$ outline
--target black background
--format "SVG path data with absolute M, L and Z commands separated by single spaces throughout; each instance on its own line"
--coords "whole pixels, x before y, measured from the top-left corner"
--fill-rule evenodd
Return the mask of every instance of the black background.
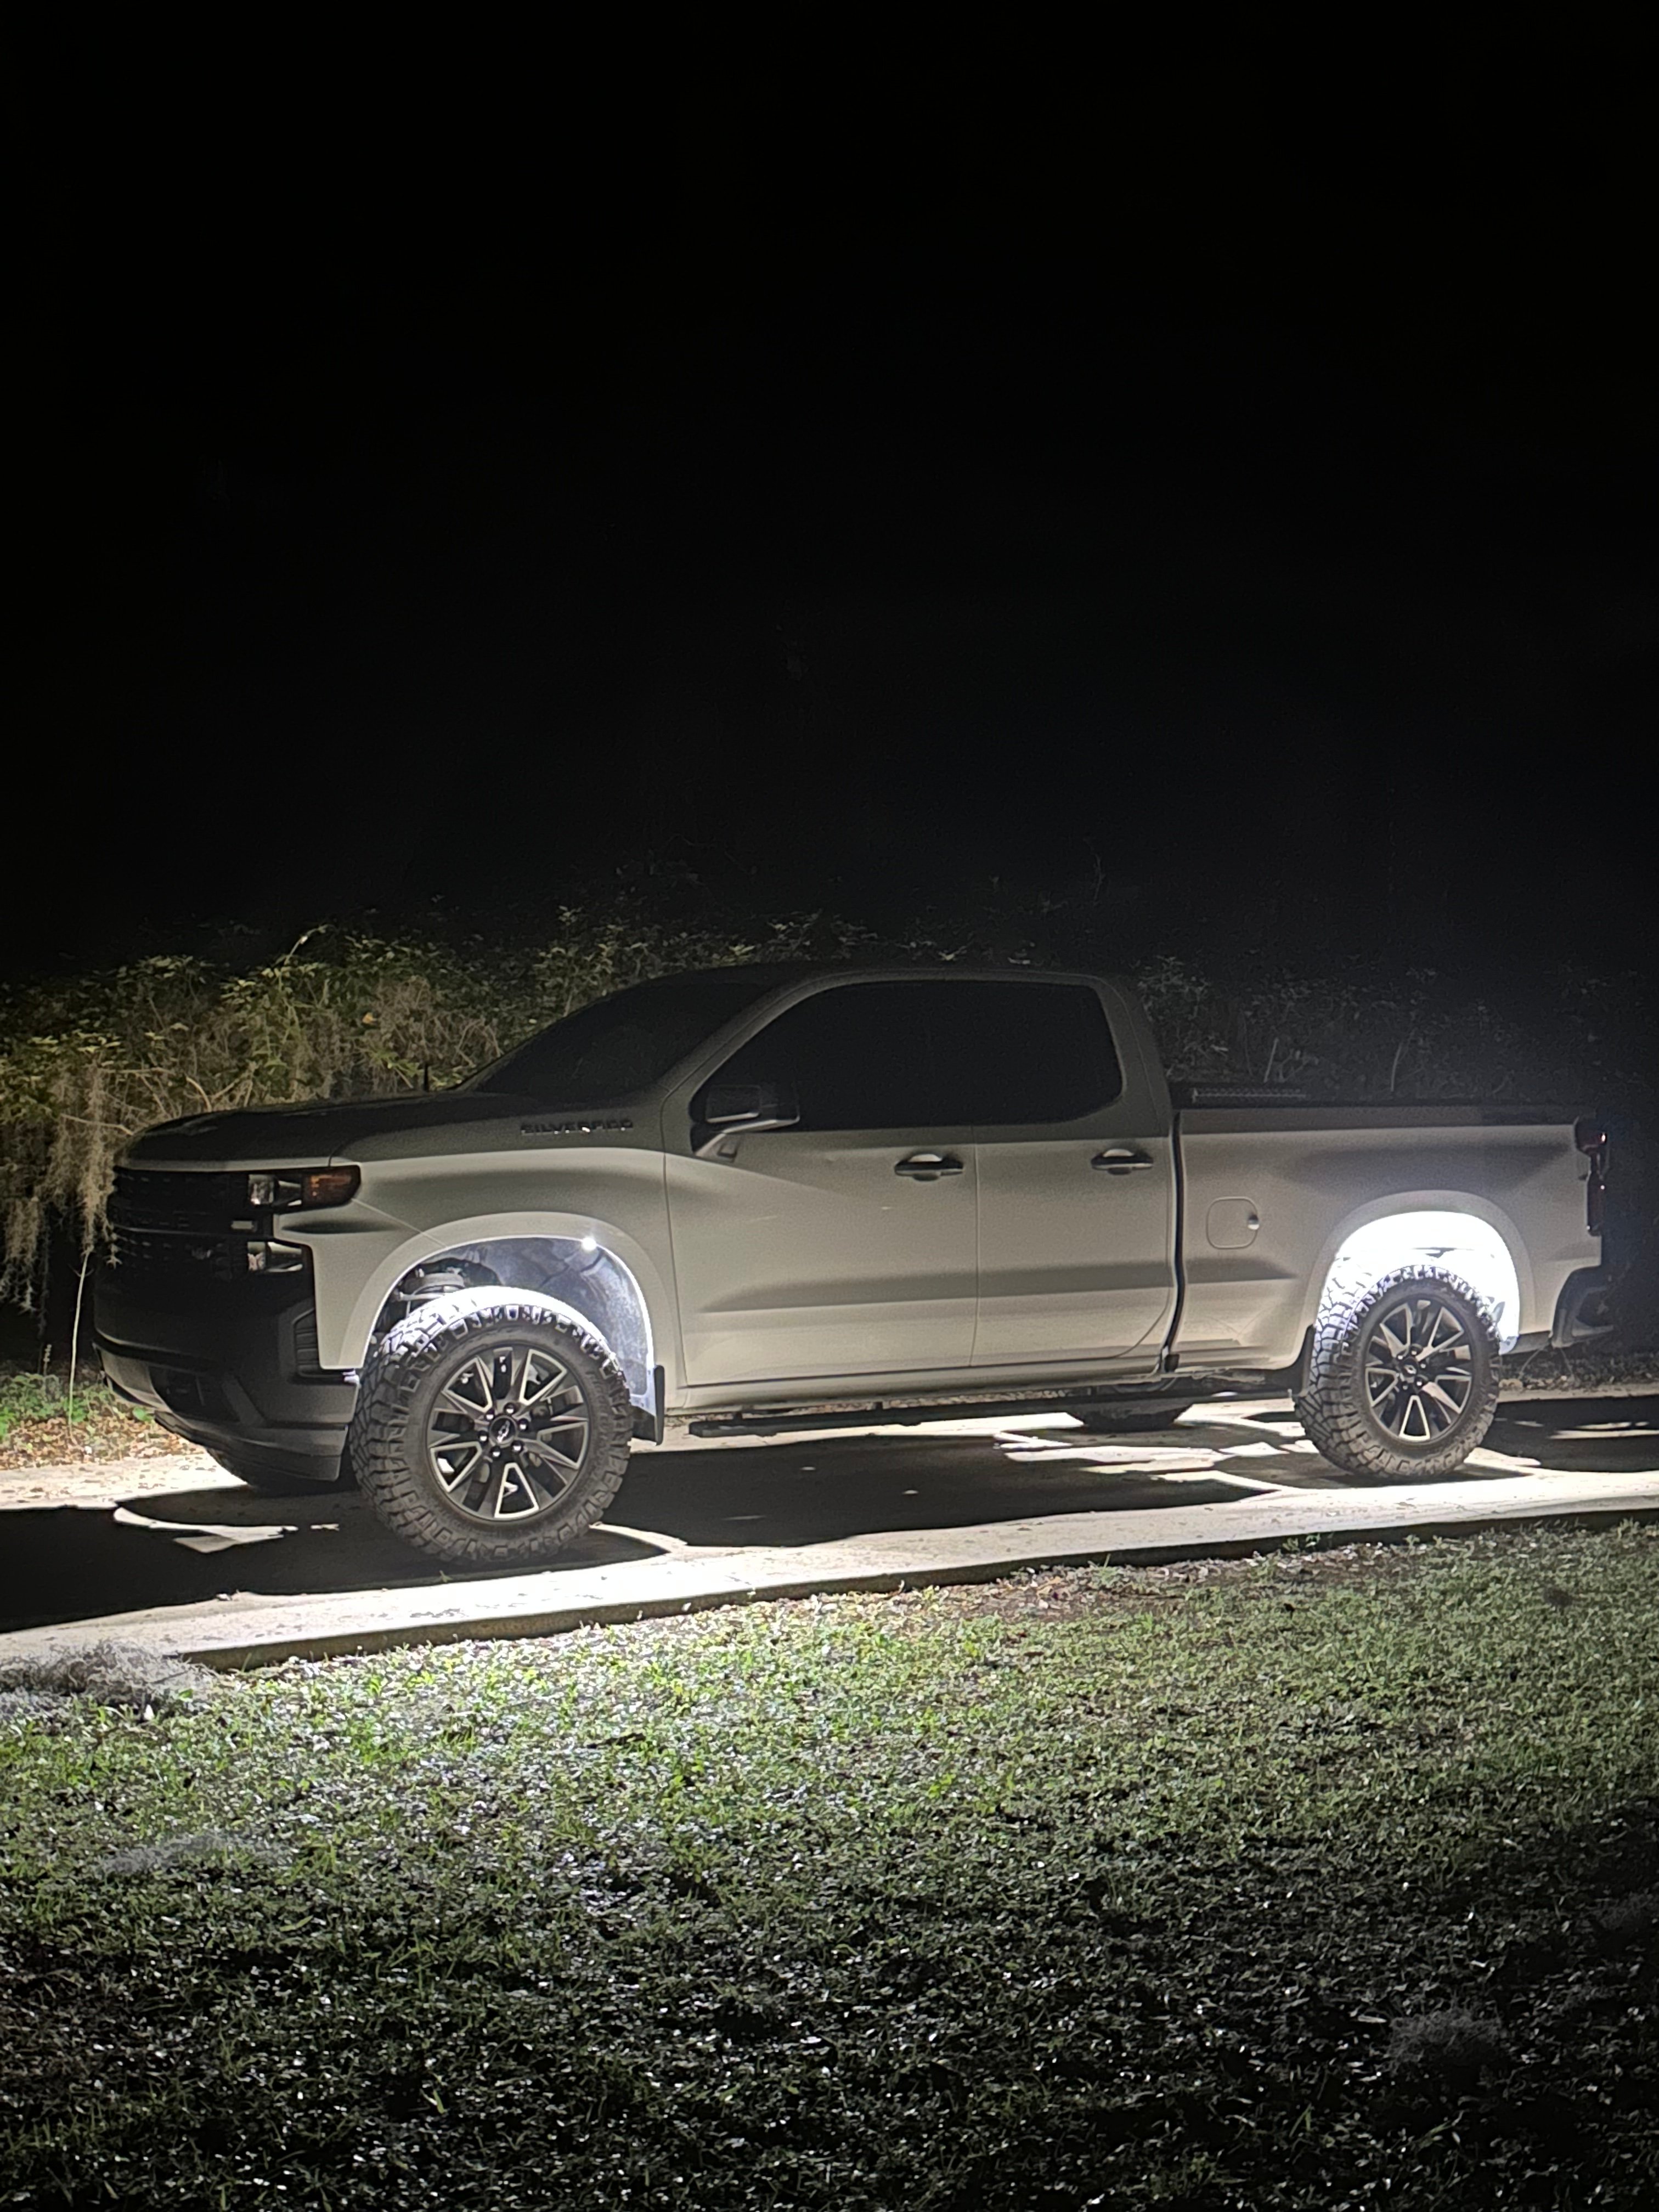
M 75 33 L 20 90 L 13 451 L 20 653 L 6 829 L 15 890 L 4 957 L 14 975 L 194 941 L 226 921 L 276 938 L 331 915 L 526 927 L 626 883 L 676 899 L 886 915 L 1016 892 L 1092 901 L 1132 956 L 1245 937 L 1275 950 L 1397 948 L 1403 965 L 1572 951 L 1600 965 L 1647 964 L 1655 605 L 1650 143 L 1642 50 L 1238 47 L 1115 57 L 1051 48 L 892 58 L 871 25 L 811 16 L 777 50 L 661 51 L 644 18 L 601 57 L 481 38 L 467 55 L 159 51 Z

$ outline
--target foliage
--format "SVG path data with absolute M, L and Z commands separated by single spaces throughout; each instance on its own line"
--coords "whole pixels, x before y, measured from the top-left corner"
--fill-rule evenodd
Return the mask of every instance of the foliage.
M 1170 954 L 1144 963 L 1133 978 L 1159 1036 L 1171 1073 L 1188 1081 L 1287 1085 L 1316 1096 L 1370 1101 L 1455 1099 L 1560 1104 L 1573 1112 L 1631 1101 L 1646 1088 L 1640 1055 L 1648 1021 L 1639 984 L 1634 977 L 1593 977 L 1567 968 L 1528 977 L 1524 1014 L 1455 975 L 1425 969 L 1352 963 L 1329 969 L 1245 960 L 1202 969 Z
M 51 1214 L 70 1216 L 84 1243 L 96 1239 L 117 1153 L 141 1127 L 183 1115 L 318 1096 L 353 1095 L 419 1080 L 416 1054 L 455 1071 L 495 1046 L 489 1015 L 475 1011 L 464 969 L 427 949 L 355 940 L 325 951 L 304 940 L 283 959 L 242 974 L 224 974 L 198 960 L 163 956 L 84 980 L 54 994 L 38 990 L 9 1009 L 0 1064 L 0 1190 L 4 1199 L 5 1288 L 27 1294 Z
M 67 1680 L 52 1661 L 0 1674 L 20 1712 L 0 1751 L 0 2202 L 52 2205 L 538 2206 L 1029 2212 L 1033 2206 L 1328 2212 L 1336 2206 L 1573 2208 L 1656 2201 L 1656 1916 L 1659 1537 L 1632 1525 L 1617 1531 L 1513 1530 L 1425 1547 L 1358 1547 L 1152 1570 L 1056 1570 L 979 1587 L 771 1605 L 549 1639 L 383 1654 L 191 1686 L 167 1718 L 149 1677 L 106 1659 Z

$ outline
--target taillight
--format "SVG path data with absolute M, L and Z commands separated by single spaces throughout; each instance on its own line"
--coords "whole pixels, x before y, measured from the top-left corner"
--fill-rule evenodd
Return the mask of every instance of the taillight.
M 1598 1236 L 1602 1233 L 1605 1209 L 1606 1182 L 1610 1142 L 1604 1123 L 1586 1117 L 1575 1122 L 1575 1146 L 1589 1159 L 1589 1170 L 1586 1185 L 1586 1216 L 1589 1232 Z

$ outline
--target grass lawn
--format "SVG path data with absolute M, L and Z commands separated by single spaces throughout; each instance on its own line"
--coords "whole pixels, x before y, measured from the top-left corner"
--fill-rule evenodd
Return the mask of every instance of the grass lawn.
M 157 1718 L 77 1698 L 0 1728 L 0 2204 L 157 2206 L 1007 2208 L 1632 2207 L 1659 2203 L 1659 1530 L 1632 1526 L 1152 1570 L 1054 1571 L 965 1589 L 769 1605 L 535 1642 L 455 1646 L 213 1680 Z

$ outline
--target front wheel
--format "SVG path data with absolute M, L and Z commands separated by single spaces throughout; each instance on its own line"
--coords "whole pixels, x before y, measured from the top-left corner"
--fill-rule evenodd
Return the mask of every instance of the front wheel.
M 426 1303 L 405 1316 L 373 1348 L 362 1376 L 348 1447 L 362 1491 L 385 1524 L 411 1545 L 446 1562 L 477 1567 L 538 1564 L 550 1559 L 603 1516 L 627 1470 L 633 1413 L 623 1371 L 607 1345 L 586 1322 L 552 1300 L 534 1294 L 475 1290 Z
M 1422 1265 L 1399 1269 L 1377 1281 L 1331 1286 L 1319 1311 L 1305 1388 L 1294 1401 L 1304 1431 L 1325 1458 L 1348 1473 L 1378 1481 L 1431 1478 L 1454 1472 L 1478 1446 L 1491 1423 L 1498 1402 L 1499 1346 L 1492 1316 L 1468 1285 L 1447 1271 Z

